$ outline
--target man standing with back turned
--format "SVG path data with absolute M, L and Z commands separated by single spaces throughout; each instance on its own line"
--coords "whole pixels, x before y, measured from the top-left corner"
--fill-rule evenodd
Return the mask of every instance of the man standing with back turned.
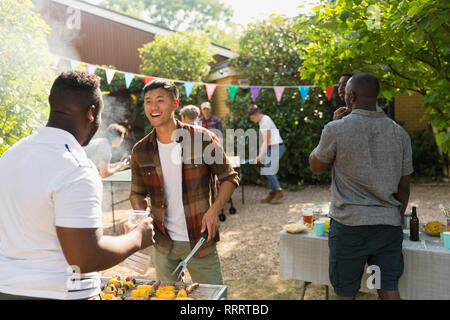
M 380 277 L 380 283 L 374 283 L 381 299 L 400 299 L 398 288 L 398 281 L 403 272 L 402 244 L 403 238 L 401 219 L 407 207 L 409 196 L 410 175 L 413 171 L 411 145 L 410 138 L 403 128 L 387 117 L 385 113 L 376 111 L 376 101 L 379 91 L 379 80 L 371 73 L 360 73 L 351 77 L 346 86 L 345 95 L 346 105 L 352 108 L 352 112 L 346 117 L 339 108 L 334 115 L 334 120 L 324 127 L 319 144 L 309 156 L 310 170 L 319 175 L 332 166 L 332 180 L 330 213 L 331 221 L 329 232 L 329 275 L 338 299 L 354 299 L 359 289 L 366 261 Z
M 50 115 L 47 126 L 21 140 L 5 152 L 0 160 L 0 300 L 33 299 L 86 299 L 100 293 L 100 281 L 98 271 L 108 269 L 122 261 L 135 252 L 153 244 L 152 218 L 148 218 L 130 231 L 130 225 L 124 224 L 127 234 L 113 237 L 104 235 L 102 227 L 102 181 L 93 163 L 87 157 L 82 147 L 87 145 L 100 126 L 103 104 L 99 78 L 86 72 L 72 71 L 62 73 L 54 82 L 49 95 Z

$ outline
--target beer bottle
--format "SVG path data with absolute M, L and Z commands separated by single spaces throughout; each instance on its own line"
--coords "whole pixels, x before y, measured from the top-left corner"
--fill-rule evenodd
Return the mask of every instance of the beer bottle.
M 410 220 L 410 240 L 413 241 L 419 241 L 419 220 L 417 216 L 417 214 L 416 207 L 412 207 L 412 214 Z

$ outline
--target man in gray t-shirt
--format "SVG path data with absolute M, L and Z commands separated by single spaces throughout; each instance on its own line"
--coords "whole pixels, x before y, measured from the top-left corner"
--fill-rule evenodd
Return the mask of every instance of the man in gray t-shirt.
M 332 220 L 330 231 L 330 279 L 339 298 L 352 297 L 358 292 L 361 279 L 358 275 L 363 273 L 359 266 L 364 267 L 365 262 L 373 263 L 381 267 L 381 288 L 378 292 L 381 298 L 398 298 L 398 279 L 403 271 L 401 255 L 401 244 L 402 240 L 401 219 L 408 204 L 410 175 L 413 171 L 411 145 L 410 138 L 403 128 L 387 117 L 385 113 L 376 111 L 376 99 L 379 92 L 379 81 L 373 74 L 364 73 L 353 76 L 347 83 L 345 98 L 347 106 L 352 107 L 352 112 L 345 117 L 347 107 L 339 108 L 334 115 L 334 120 L 324 127 L 319 144 L 310 155 L 310 167 L 313 172 L 319 174 L 324 172 L 332 165 L 332 179 L 330 216 Z M 350 273 L 353 269 L 357 276 L 345 278 L 342 273 Z M 396 252 L 395 257 L 383 255 L 386 248 L 391 252 Z M 382 233 L 386 231 L 385 243 L 380 243 Z M 361 241 L 365 241 L 362 248 L 357 247 L 355 242 Z M 347 265 L 347 271 L 338 269 L 343 265 Z M 358 268 L 348 261 L 353 260 L 358 264 Z M 363 232 L 366 238 L 356 238 Z M 342 262 L 345 256 L 352 258 Z M 372 232 L 374 236 L 370 239 Z

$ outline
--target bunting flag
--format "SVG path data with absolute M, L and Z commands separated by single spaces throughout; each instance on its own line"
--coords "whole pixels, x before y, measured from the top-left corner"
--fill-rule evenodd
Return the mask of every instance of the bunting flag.
M 135 76 L 135 74 L 131 73 L 125 73 L 125 77 L 126 87 L 128 89 L 130 87 L 131 83 Z
M 106 73 L 107 83 L 110 84 L 113 79 L 115 74 L 115 70 L 109 69 L 105 69 Z
M 144 84 L 146 85 L 150 82 L 154 80 L 156 78 L 149 76 L 145 76 L 144 79 Z
M 189 98 L 190 95 L 192 91 L 194 86 L 194 82 L 185 82 L 184 85 L 187 98 Z
M 72 70 L 76 70 L 78 67 L 80 63 L 80 61 L 75 60 L 71 59 L 70 62 L 71 68 Z
M 256 100 L 259 94 L 259 92 L 261 88 L 261 87 L 256 86 L 252 86 L 251 85 L 250 90 L 252 96 L 253 102 L 256 102 Z
M 53 58 L 53 67 L 55 67 L 55 69 L 58 65 L 61 59 L 61 56 L 54 55 Z
M 238 89 L 238 86 L 228 86 L 228 91 L 230 96 L 230 100 L 233 102 Z
M 207 95 L 210 101 L 218 85 L 219 86 L 228 88 L 229 95 L 232 102 L 235 100 L 236 94 L 239 87 L 247 89 L 249 87 L 252 96 L 253 102 L 255 102 L 262 88 L 272 88 L 279 104 L 286 88 L 294 88 L 298 89 L 304 102 L 305 102 L 310 90 L 311 86 L 306 85 L 298 86 L 249 86 L 247 81 L 245 85 L 234 85 L 210 83 L 194 82 L 181 80 L 167 79 L 173 83 L 183 83 L 186 91 L 186 96 L 189 98 L 195 85 L 204 85 L 206 89 Z M 60 55 L 53 54 L 53 66 L 56 68 L 62 59 L 70 62 L 70 68 L 75 71 L 82 64 L 87 66 L 87 69 L 90 74 L 95 74 L 97 69 L 101 69 L 105 70 L 107 83 L 110 85 L 114 77 L 117 72 L 124 74 L 126 87 L 129 88 L 132 82 L 136 76 L 144 78 L 145 86 L 156 78 L 154 77 L 141 74 L 137 74 L 111 69 L 96 65 L 90 64 L 66 57 L 58 56 Z M 333 85 L 327 87 L 324 91 L 326 94 L 328 101 L 331 101 L 335 86 Z
M 285 87 L 281 86 L 275 86 L 274 89 L 274 91 L 278 102 L 279 104 L 282 97 L 283 93 L 285 89 Z
M 334 90 L 334 86 L 330 86 L 325 89 L 325 91 L 329 102 L 330 100 L 331 102 L 332 95 Z
M 205 86 L 207 93 L 208 99 L 211 100 L 212 96 L 213 95 L 217 85 L 216 84 L 206 83 Z
M 299 86 L 298 88 L 302 97 L 302 98 L 305 103 L 306 98 L 310 88 L 310 86 Z
M 90 74 L 94 74 L 97 68 L 97 66 L 96 65 L 88 64 L 87 65 L 88 73 Z

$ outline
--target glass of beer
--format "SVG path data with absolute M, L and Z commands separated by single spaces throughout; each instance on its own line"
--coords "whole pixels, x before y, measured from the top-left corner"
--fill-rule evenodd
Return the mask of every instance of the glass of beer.
M 303 211 L 303 224 L 308 227 L 309 230 L 311 230 L 313 226 L 313 212 L 311 211 Z

